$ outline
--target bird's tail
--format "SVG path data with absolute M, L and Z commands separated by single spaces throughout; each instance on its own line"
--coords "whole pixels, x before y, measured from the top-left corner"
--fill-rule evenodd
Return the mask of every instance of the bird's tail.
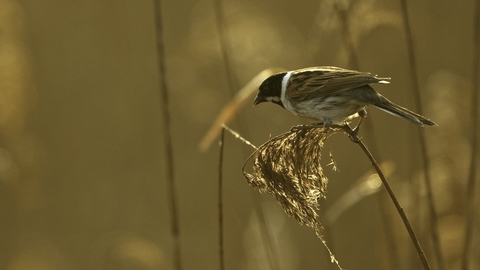
M 420 126 L 428 125 L 431 126 L 436 126 L 437 124 L 421 115 L 418 114 L 398 105 L 393 103 L 387 99 L 381 96 L 381 101 L 377 102 L 373 105 L 386 112 L 391 114 L 402 118 Z

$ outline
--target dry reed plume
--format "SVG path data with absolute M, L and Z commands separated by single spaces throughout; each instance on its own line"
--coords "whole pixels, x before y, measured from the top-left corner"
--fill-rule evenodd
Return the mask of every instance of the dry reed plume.
M 274 196 L 288 215 L 295 218 L 300 224 L 309 226 L 313 229 L 328 251 L 331 259 L 341 269 L 340 265 L 326 244 L 321 234 L 323 227 L 317 219 L 318 215 L 316 211 L 320 208 L 320 199 L 326 197 L 328 180 L 320 163 L 322 147 L 325 139 L 341 130 L 341 127 L 332 127 L 328 128 L 313 125 L 292 128 L 290 131 L 270 139 L 255 151 L 244 164 L 242 171 L 250 186 L 261 192 L 266 192 Z M 253 173 L 245 172 L 245 164 L 253 158 Z
M 322 146 L 326 138 L 340 130 L 340 128 L 327 128 L 312 126 L 307 126 L 300 128 L 294 128 L 290 131 L 271 139 L 257 149 L 251 157 L 253 160 L 253 174 L 247 173 L 243 167 L 243 173 L 247 179 L 249 184 L 261 192 L 267 192 L 276 198 L 282 206 L 287 214 L 295 218 L 300 224 L 315 228 L 318 226 L 317 219 L 318 215 L 315 211 L 319 209 L 319 199 L 325 198 L 328 180 L 324 173 L 320 163 Z

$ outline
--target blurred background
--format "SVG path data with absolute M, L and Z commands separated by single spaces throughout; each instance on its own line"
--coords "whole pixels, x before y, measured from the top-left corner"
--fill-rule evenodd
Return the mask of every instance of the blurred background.
M 0 0 L 0 269 L 174 269 L 170 203 L 168 193 L 160 81 L 153 1 L 44 0 Z M 374 86 L 377 90 L 394 102 L 417 111 L 400 2 L 380 0 L 345 1 L 250 1 L 222 0 L 221 26 L 215 18 L 215 1 L 184 1 L 162 1 L 166 72 L 169 96 L 173 155 L 183 269 L 219 269 L 218 180 L 219 149 L 216 142 L 205 152 L 199 151 L 198 144 L 222 108 L 242 86 L 264 69 L 274 67 L 293 69 L 319 65 L 331 65 L 362 70 L 392 78 L 391 84 Z M 429 216 L 418 127 L 371 107 L 361 135 L 378 160 L 388 165 L 388 178 L 417 234 L 433 269 L 460 269 L 465 232 L 466 187 L 470 163 L 472 131 L 471 103 L 473 87 L 473 49 L 474 1 L 427 0 L 408 3 L 424 115 L 439 125 L 424 129 L 444 268 L 439 267 L 432 243 L 432 225 Z M 325 227 L 324 235 L 340 264 L 347 269 L 422 269 L 410 239 L 383 187 L 365 185 L 365 180 L 373 173 L 366 157 L 344 134 L 339 133 L 327 140 L 324 149 L 325 171 L 330 180 L 327 199 L 321 202 L 320 220 Z M 261 194 L 249 187 L 241 172 L 242 165 L 253 150 L 226 133 L 223 164 L 225 269 L 336 269 L 314 232 L 287 216 L 271 195 Z M 250 107 L 253 96 L 229 126 L 256 145 L 305 121 L 272 104 Z M 471 248 L 470 269 L 480 269 L 480 245 L 477 206 Z M 229 66 L 225 66 L 219 30 L 223 31 Z M 267 252 L 263 228 L 267 228 L 273 252 Z M 340 171 L 328 168 L 330 150 Z M 232 76 L 233 91 L 229 89 L 227 74 Z M 266 221 L 259 222 L 259 209 Z

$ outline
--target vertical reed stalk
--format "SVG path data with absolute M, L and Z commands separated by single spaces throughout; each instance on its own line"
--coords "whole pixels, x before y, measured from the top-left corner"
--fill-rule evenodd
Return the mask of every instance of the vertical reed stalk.
M 420 151 L 423 165 L 424 175 L 424 180 L 426 188 L 431 226 L 430 230 L 437 266 L 441 270 L 445 269 L 445 265 L 442 253 L 441 245 L 440 243 L 438 218 L 434 201 L 431 180 L 427 145 L 426 144 L 426 137 L 423 129 L 418 129 L 418 133 L 420 145 Z M 420 91 L 419 83 L 416 60 L 413 41 L 413 35 L 410 27 L 408 11 L 407 0 L 400 0 L 401 4 L 403 20 L 406 38 L 406 42 L 410 67 L 410 75 L 412 82 L 412 89 L 413 91 L 416 110 L 419 114 L 423 114 Z
M 478 102 L 480 87 L 480 26 L 480 1 L 476 0 L 475 3 L 476 6 L 474 10 L 473 45 L 473 73 L 472 77 L 473 81 L 472 105 L 471 126 L 471 132 L 472 136 L 471 145 L 471 150 L 470 165 L 467 185 L 466 194 L 467 205 L 466 206 L 465 236 L 462 260 L 462 269 L 466 270 L 469 269 L 470 250 L 473 237 L 473 231 L 475 220 L 475 190 L 477 174 L 478 144 L 478 106 L 479 106 Z
M 219 226 L 219 247 L 220 269 L 225 270 L 224 251 L 224 233 L 223 210 L 223 169 L 224 147 L 224 130 L 222 127 L 220 138 L 219 166 L 218 191 L 218 196 Z
M 228 46 L 227 31 L 225 27 L 228 23 L 225 21 L 224 8 L 223 10 L 222 0 L 215 0 L 213 4 L 214 4 L 214 10 L 216 23 L 220 41 L 220 48 L 222 56 L 225 73 L 227 81 L 227 87 L 232 97 L 236 94 L 235 91 L 232 69 L 228 51 Z M 260 203 L 256 197 L 253 198 L 255 208 L 259 222 L 259 227 L 262 236 L 262 240 L 265 244 L 267 256 L 268 256 L 270 265 L 273 270 L 279 269 L 277 265 L 278 257 L 274 251 L 272 241 L 270 237 L 268 230 L 264 213 Z M 245 126 L 242 121 L 238 121 L 241 130 L 246 131 Z
M 181 249 L 179 223 L 178 210 L 178 206 L 176 194 L 173 147 L 171 132 L 169 101 L 169 92 L 166 78 L 165 57 L 165 52 L 163 34 L 163 30 L 161 0 L 154 0 L 154 10 L 156 34 L 159 81 L 161 100 L 162 114 L 164 126 L 163 134 L 165 150 L 166 170 L 167 182 L 168 186 L 167 191 L 167 198 L 169 198 L 171 219 L 171 232 L 173 239 L 174 265 L 174 269 L 178 270 L 182 270 L 181 261 Z

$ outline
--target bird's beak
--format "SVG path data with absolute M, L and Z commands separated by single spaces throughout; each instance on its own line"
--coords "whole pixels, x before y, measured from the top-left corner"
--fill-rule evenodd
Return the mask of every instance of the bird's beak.
M 257 95 L 255 99 L 254 98 L 253 106 L 255 106 L 260 103 L 265 102 L 266 100 L 264 97 Z

